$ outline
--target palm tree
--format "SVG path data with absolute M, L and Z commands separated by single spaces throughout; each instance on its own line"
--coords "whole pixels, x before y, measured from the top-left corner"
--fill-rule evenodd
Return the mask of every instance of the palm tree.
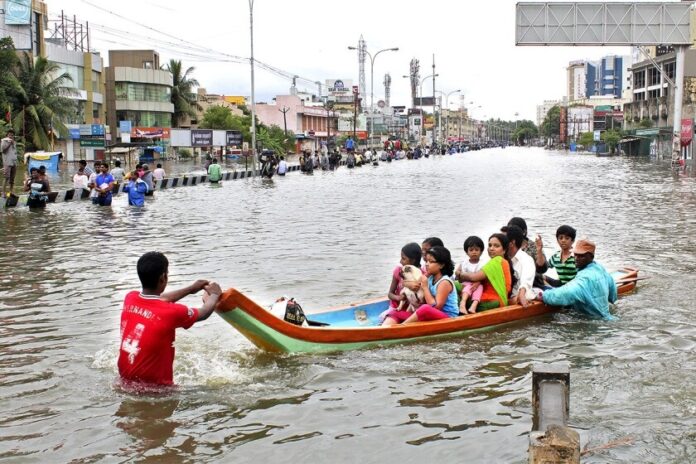
M 172 123 L 172 127 L 178 127 L 180 120 L 186 116 L 193 118 L 197 116 L 196 110 L 202 110 L 201 106 L 197 102 L 196 94 L 192 90 L 199 85 L 198 81 L 191 76 L 195 69 L 194 67 L 189 67 L 182 74 L 182 61 L 171 59 L 163 68 L 171 73 L 173 78 L 173 83 L 171 95 L 171 101 L 174 106 L 174 115 Z
M 35 62 L 29 54 L 25 53 L 13 72 L 10 92 L 13 109 L 12 125 L 16 132 L 24 137 L 28 150 L 35 149 L 49 149 L 51 145 L 49 134 L 53 131 L 57 131 L 62 137 L 67 137 L 69 132 L 63 121 L 75 112 L 75 104 L 68 96 L 73 95 L 76 90 L 66 85 L 73 80 L 67 73 L 58 74 L 60 70 L 59 66 L 43 57 L 38 57 Z

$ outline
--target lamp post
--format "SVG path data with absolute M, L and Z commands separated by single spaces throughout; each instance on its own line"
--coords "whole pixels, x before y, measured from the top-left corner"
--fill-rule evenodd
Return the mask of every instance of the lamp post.
M 253 10 L 254 0 L 248 0 L 250 15 L 250 56 L 251 78 L 251 97 L 252 119 L 251 133 L 252 141 L 252 166 L 253 176 L 257 177 L 256 152 L 256 126 L 255 103 L 255 91 L 254 68 L 255 68 L 254 61 L 254 55 L 253 40 L 254 36 L 253 29 Z
M 455 93 L 461 92 L 461 89 L 459 89 L 448 92 L 439 91 L 437 92 L 445 96 L 445 108 L 447 109 L 448 113 L 446 119 L 446 136 L 444 137 L 448 138 L 449 136 L 449 104 L 448 102 L 449 96 Z M 440 126 L 441 128 L 441 116 L 442 108 L 440 108 Z
M 423 107 L 424 106 L 422 101 L 423 95 L 423 89 L 422 91 L 423 84 L 427 79 L 432 78 L 439 77 L 439 74 L 435 73 L 427 76 L 421 79 L 419 86 L 419 101 L 420 105 L 419 106 L 421 110 L 421 127 L 423 127 L 423 136 L 425 136 L 424 124 L 425 122 Z M 433 92 L 433 114 L 435 109 L 435 104 L 434 100 L 435 96 Z M 435 141 L 434 138 L 435 133 L 433 136 L 433 142 Z
M 374 129 L 373 125 L 374 121 L 374 62 L 378 55 L 383 52 L 388 51 L 397 51 L 400 49 L 397 47 L 383 49 L 378 51 L 373 55 L 365 48 L 365 51 L 370 59 L 371 81 L 371 87 L 370 91 L 371 95 L 370 100 L 370 124 L 368 128 L 368 147 L 371 146 L 372 138 L 371 134 Z M 357 50 L 357 48 L 353 46 L 348 46 L 348 50 Z

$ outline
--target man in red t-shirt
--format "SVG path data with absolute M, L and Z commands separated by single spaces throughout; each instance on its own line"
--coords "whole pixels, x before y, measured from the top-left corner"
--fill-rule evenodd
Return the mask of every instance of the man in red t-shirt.
M 207 319 L 212 313 L 222 291 L 219 284 L 205 280 L 198 280 L 191 285 L 181 289 L 163 293 L 168 283 L 168 259 L 160 252 L 147 252 L 139 259 L 137 265 L 137 272 L 142 285 L 142 292 L 132 291 L 126 295 L 121 315 L 121 341 L 118 365 L 121 378 L 125 380 L 162 385 L 173 385 L 173 373 L 175 330 L 179 327 L 188 329 L 196 322 Z M 210 295 L 199 310 L 175 302 L 190 294 L 194 294 L 203 289 Z

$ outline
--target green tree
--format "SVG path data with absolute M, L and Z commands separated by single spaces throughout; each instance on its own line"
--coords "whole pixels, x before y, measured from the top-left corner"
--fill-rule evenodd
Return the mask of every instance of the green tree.
M 541 131 L 544 136 L 548 137 L 559 136 L 560 134 L 560 107 L 556 105 L 551 108 L 548 112 L 541 126 Z
M 641 119 L 637 126 L 640 128 L 651 128 L 653 125 L 651 119 L 646 117 L 646 118 Z
M 25 53 L 13 71 L 12 87 L 9 91 L 13 109 L 12 118 L 12 124 L 16 132 L 24 137 L 27 150 L 49 149 L 51 145 L 51 131 L 56 131 L 63 137 L 67 137 L 69 132 L 63 121 L 74 114 L 76 108 L 73 100 L 68 97 L 76 92 L 72 86 L 67 85 L 73 81 L 67 73 L 58 74 L 60 69 L 58 65 L 42 57 L 38 57 L 35 62 L 29 54 Z
M 622 137 L 622 133 L 620 130 L 610 129 L 603 132 L 601 138 L 607 145 L 611 153 L 614 153 L 617 146 Z
M 585 132 L 580 135 L 579 142 L 582 145 L 587 149 L 594 144 L 594 136 L 593 132 Z
M 11 37 L 0 38 L 0 110 L 2 119 L 4 119 L 6 114 L 11 112 L 11 106 L 9 94 L 14 85 L 14 78 L 12 71 L 17 66 L 18 60 Z
M 181 60 L 170 59 L 170 62 L 163 66 L 163 69 L 168 71 L 172 74 L 173 82 L 171 94 L 171 101 L 174 106 L 174 112 L 172 124 L 173 127 L 178 127 L 182 119 L 186 116 L 193 118 L 197 115 L 196 110 L 202 109 L 197 102 L 197 95 L 193 92 L 194 88 L 199 86 L 198 81 L 190 76 L 195 72 L 195 67 L 189 67 L 184 72 Z
M 538 137 L 538 129 L 532 121 L 528 120 L 522 120 L 517 123 L 517 128 L 513 130 L 512 138 L 516 141 L 521 145 L 525 145 L 527 143 L 532 139 Z
M 234 116 L 229 108 L 220 105 L 216 105 L 208 108 L 203 115 L 201 122 L 199 125 L 201 128 L 214 129 L 231 130 L 234 125 Z

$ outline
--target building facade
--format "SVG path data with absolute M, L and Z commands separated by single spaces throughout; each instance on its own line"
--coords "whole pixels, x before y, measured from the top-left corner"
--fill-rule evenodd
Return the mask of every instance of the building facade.
M 168 71 L 160 70 L 159 54 L 152 50 L 109 50 L 109 65 L 106 69 L 105 85 L 107 110 L 106 114 L 107 124 L 114 130 L 119 127 L 119 121 L 130 121 L 132 127 L 155 128 L 171 128 L 174 106 L 171 102 L 171 93 L 173 81 L 172 75 Z
M 246 104 L 246 99 L 242 96 L 228 96 L 217 94 L 208 94 L 205 88 L 199 87 L 196 94 L 196 100 L 199 106 L 194 109 L 197 117 L 193 118 L 187 115 L 180 119 L 178 125 L 179 128 L 197 128 L 202 121 L 203 117 L 208 109 L 214 106 L 221 106 L 230 109 L 233 115 L 239 116 L 243 116 L 243 112 L 239 107 Z
M 558 100 L 545 100 L 541 105 L 537 105 L 537 110 L 536 123 L 539 128 L 541 126 L 549 110 L 555 106 L 561 105 L 563 103 Z
M 620 99 L 624 91 L 629 85 L 629 69 L 633 58 L 626 56 L 608 55 L 596 61 L 571 61 L 567 69 L 567 90 L 568 100 L 572 102 L 594 96 L 613 96 Z
M 42 56 L 46 56 L 45 43 L 45 30 L 47 29 L 48 19 L 47 4 L 41 1 L 35 0 L 30 1 L 30 7 L 25 7 L 13 1 L 13 8 L 8 8 L 8 0 L 0 0 L 0 37 L 10 37 L 13 41 L 16 51 L 25 51 L 35 57 Z

